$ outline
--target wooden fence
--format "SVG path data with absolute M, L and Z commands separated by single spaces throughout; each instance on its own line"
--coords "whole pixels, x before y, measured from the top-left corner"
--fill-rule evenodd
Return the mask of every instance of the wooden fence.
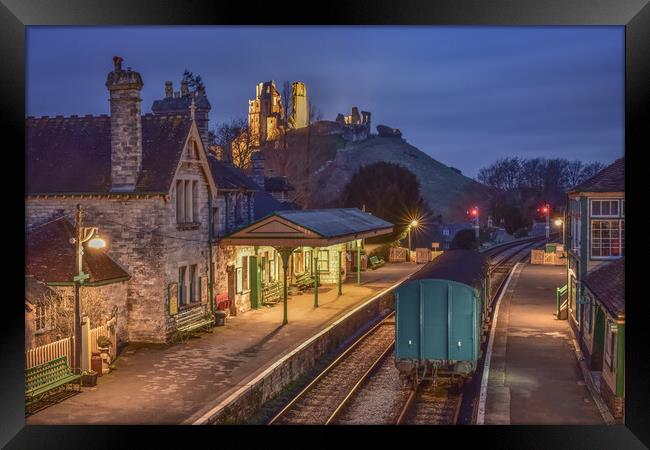
M 72 367 L 72 356 L 74 352 L 74 335 L 73 337 L 65 338 L 48 344 L 33 348 L 27 351 L 25 360 L 26 368 L 30 368 L 45 363 L 65 355 L 68 359 L 68 364 Z
M 44 345 L 30 349 L 25 354 L 25 360 L 26 368 L 30 368 L 45 363 L 62 356 L 66 356 L 68 360 L 68 364 L 72 367 L 73 363 L 72 359 L 74 352 L 74 344 L 75 338 L 72 336 Z M 111 359 L 115 360 L 117 343 L 116 334 L 116 317 L 113 317 L 103 325 L 90 330 L 90 334 L 91 352 L 98 352 L 97 341 L 97 337 L 103 335 L 109 337 L 111 344 L 109 352 Z

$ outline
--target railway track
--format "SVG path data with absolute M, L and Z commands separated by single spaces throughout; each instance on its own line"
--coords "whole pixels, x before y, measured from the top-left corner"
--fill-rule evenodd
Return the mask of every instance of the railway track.
M 439 378 L 434 381 L 423 381 L 417 390 L 412 390 L 401 411 L 396 421 L 396 425 L 457 425 L 463 397 L 462 389 L 454 380 L 442 379 Z
M 395 317 L 393 312 L 359 338 L 295 397 L 270 421 L 268 425 L 277 424 L 285 425 L 294 424 L 329 424 L 333 422 L 358 389 L 379 364 L 392 352 L 395 342 L 394 335 Z
M 391 313 L 354 342 L 333 362 L 315 378 L 272 418 L 269 424 L 332 424 L 359 423 L 359 414 L 365 411 L 365 423 L 428 424 L 450 425 L 459 423 L 463 406 L 475 409 L 473 379 L 465 388 L 449 377 L 439 377 L 435 381 L 422 381 L 415 391 L 402 386 L 392 360 L 395 341 L 395 314 Z M 492 301 L 496 298 L 514 264 L 527 255 L 531 248 L 544 242 L 546 238 L 534 238 L 529 240 L 506 244 L 484 251 L 490 258 L 490 273 L 494 275 Z M 378 389 L 387 390 L 380 396 L 375 395 Z M 475 410 L 470 415 L 475 418 Z

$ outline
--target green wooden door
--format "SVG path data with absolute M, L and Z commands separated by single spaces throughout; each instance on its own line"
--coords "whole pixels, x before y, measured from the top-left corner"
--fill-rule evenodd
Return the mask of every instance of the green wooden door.
M 605 331 L 605 318 L 602 310 L 600 307 L 596 307 L 596 318 L 594 328 L 591 362 L 591 369 L 595 371 L 602 370 L 603 362 L 603 355 Z
M 258 264 L 258 256 L 249 256 L 249 274 L 250 296 L 251 308 L 256 309 L 261 305 L 261 275 Z

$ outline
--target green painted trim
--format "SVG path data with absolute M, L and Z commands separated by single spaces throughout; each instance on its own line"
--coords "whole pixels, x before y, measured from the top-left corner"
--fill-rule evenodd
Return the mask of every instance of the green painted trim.
M 213 240 L 212 237 L 213 232 L 212 215 L 213 214 L 212 207 L 212 194 L 210 189 L 208 189 L 208 263 L 209 269 L 208 292 L 209 298 L 208 300 L 210 312 L 214 314 L 214 278 L 213 261 L 212 244 Z
M 617 340 L 617 354 L 616 377 L 616 395 L 619 399 L 624 397 L 625 373 L 625 323 L 618 323 Z
M 116 192 L 111 191 L 107 192 L 64 192 L 34 193 L 30 193 L 25 196 L 28 198 L 32 197 L 55 196 L 98 196 L 96 197 L 105 196 L 140 196 L 144 195 L 153 196 L 165 196 L 169 195 L 169 192 L 164 192 L 126 191 L 122 192 L 118 191 Z
M 107 285 L 130 280 L 131 276 L 121 277 L 112 279 L 93 282 L 82 283 L 82 286 L 87 287 L 95 287 Z M 71 281 L 67 281 L 65 282 L 46 282 L 45 284 L 49 286 L 75 286 L 75 283 Z
M 580 236 L 580 256 L 578 272 L 579 280 L 583 280 L 586 276 L 587 272 L 587 264 L 589 257 L 589 247 L 591 243 L 591 237 L 589 233 L 589 222 L 590 224 L 588 205 L 588 198 L 583 196 L 584 197 L 580 197 L 580 221 L 581 219 L 580 228 L 581 229 Z

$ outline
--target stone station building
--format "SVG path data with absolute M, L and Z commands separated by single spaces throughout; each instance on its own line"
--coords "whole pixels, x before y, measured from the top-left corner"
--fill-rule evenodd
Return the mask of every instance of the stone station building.
M 26 224 L 29 229 L 63 216 L 73 220 L 76 204 L 82 204 L 86 225 L 99 227 L 100 236 L 107 241 L 107 253 L 132 277 L 127 283 L 125 313 L 126 341 L 165 342 L 176 329 L 174 314 L 179 309 L 200 308 L 207 311 L 208 290 L 210 201 L 217 193 L 199 131 L 193 116 L 141 114 L 141 91 L 143 83 L 140 73 L 121 67 L 122 58 L 114 57 L 114 70 L 108 74 L 106 85 L 109 91 L 110 115 L 28 118 L 26 122 L 27 192 L 26 207 Z

